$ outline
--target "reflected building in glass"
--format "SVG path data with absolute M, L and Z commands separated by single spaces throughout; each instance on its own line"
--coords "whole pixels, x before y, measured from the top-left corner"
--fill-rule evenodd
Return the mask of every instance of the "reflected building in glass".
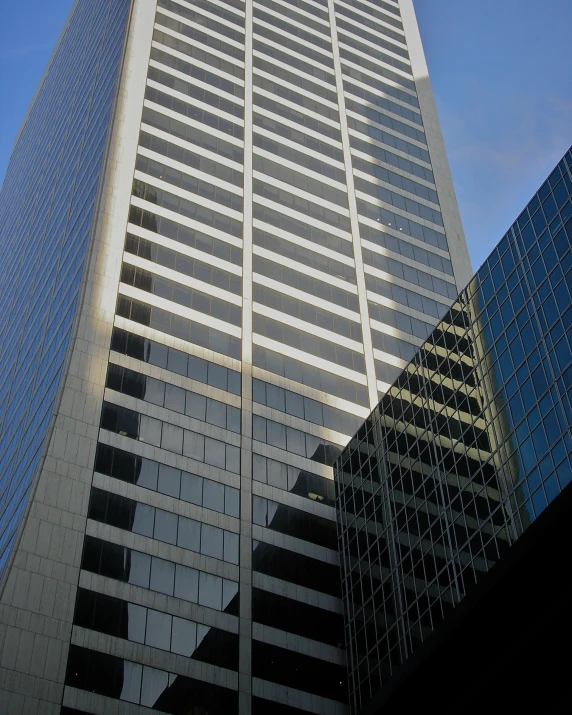
M 77 0 L 15 146 L 0 198 L 0 300 L 2 374 L 0 378 L 0 709 L 10 713 L 144 713 L 242 714 L 347 713 L 347 683 L 332 464 L 350 438 L 414 355 L 472 274 L 411 0 Z
M 568 152 L 353 438 L 335 466 L 349 670 L 351 712 L 363 714 L 413 712 L 422 707 L 447 713 L 478 713 L 490 707 L 523 709 L 554 706 L 567 686 L 559 646 L 572 631 L 568 610 L 570 591 L 560 570 L 568 557 L 572 467 L 572 349 L 570 338 L 572 319 L 572 155 Z

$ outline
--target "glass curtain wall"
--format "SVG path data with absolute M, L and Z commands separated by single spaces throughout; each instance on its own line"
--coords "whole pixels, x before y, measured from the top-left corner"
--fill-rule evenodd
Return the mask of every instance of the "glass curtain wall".
M 572 480 L 571 402 L 572 348 L 569 337 L 572 318 L 572 154 L 568 152 L 451 308 L 354 437 L 336 464 L 342 568 L 352 712 L 359 712 L 453 610 L 527 528 Z
M 93 232 L 99 188 L 101 183 L 122 60 L 130 7 L 130 0 L 84 0 L 76 3 L 15 143 L 0 194 L 0 474 L 0 577 L 4 575 L 50 434 L 82 292 L 86 258 Z

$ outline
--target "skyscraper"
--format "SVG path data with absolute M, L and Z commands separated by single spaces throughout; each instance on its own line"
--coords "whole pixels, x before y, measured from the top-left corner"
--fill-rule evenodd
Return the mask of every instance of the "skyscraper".
M 561 565 L 568 562 L 570 514 L 572 510 L 572 342 L 572 151 L 568 151 L 352 440 L 336 464 L 350 687 L 351 712 L 364 714 L 414 712 L 421 707 L 445 713 L 481 713 L 490 703 L 496 713 L 508 708 L 525 711 L 566 712 L 569 707 L 568 663 L 559 649 L 572 632 L 569 579 L 562 576 Z
M 139 712 L 138 705 L 165 712 L 239 713 L 345 713 L 347 693 L 331 463 L 472 275 L 411 0 L 374 2 L 319 0 L 77 0 L 16 143 L 0 198 L 2 328 L 0 402 L 1 531 L 0 702 L 9 713 L 56 712 Z

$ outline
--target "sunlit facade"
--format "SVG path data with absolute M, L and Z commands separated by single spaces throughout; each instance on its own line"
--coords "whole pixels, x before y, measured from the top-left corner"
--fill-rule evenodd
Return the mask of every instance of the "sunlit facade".
M 32 712 L 38 701 L 64 713 L 183 712 L 234 713 L 347 713 L 347 684 L 332 464 L 352 435 L 407 364 L 472 275 L 411 1 L 241 0 L 78 0 L 17 143 L 0 199 L 0 255 L 17 257 L 12 271 L 2 275 L 3 355 L 11 366 L 0 389 L 3 579 L 1 624 L 12 629 L 4 641 L 1 684 L 11 714 Z M 70 183 L 60 187 L 49 174 L 33 196 L 17 194 L 35 173 L 42 154 L 45 166 Z M 78 249 L 60 245 L 59 217 L 84 231 Z M 86 151 L 81 162 L 61 152 L 60 132 Z M 51 341 L 51 311 L 65 316 L 58 345 Z M 34 260 L 14 250 L 24 238 Z M 85 77 L 77 54 L 94 73 Z M 45 378 L 44 352 L 53 365 Z M 39 241 L 34 221 L 47 229 Z M 28 325 L 20 336 L 23 305 Z M 73 103 L 84 91 L 85 107 Z

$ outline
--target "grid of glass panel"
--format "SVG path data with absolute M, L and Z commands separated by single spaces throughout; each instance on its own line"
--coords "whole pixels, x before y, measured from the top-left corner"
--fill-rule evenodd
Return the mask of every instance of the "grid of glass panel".
M 397 670 L 523 532 L 572 480 L 572 401 L 572 346 L 569 339 L 572 316 L 572 155 L 569 151 L 505 236 L 349 444 L 335 466 L 352 709 L 357 713 Z
M 129 0 L 82 0 L 77 4 L 14 148 L 0 195 L 0 363 L 0 559 L 0 575 L 6 566 L 42 455 L 71 340 L 104 161 L 130 5 Z

